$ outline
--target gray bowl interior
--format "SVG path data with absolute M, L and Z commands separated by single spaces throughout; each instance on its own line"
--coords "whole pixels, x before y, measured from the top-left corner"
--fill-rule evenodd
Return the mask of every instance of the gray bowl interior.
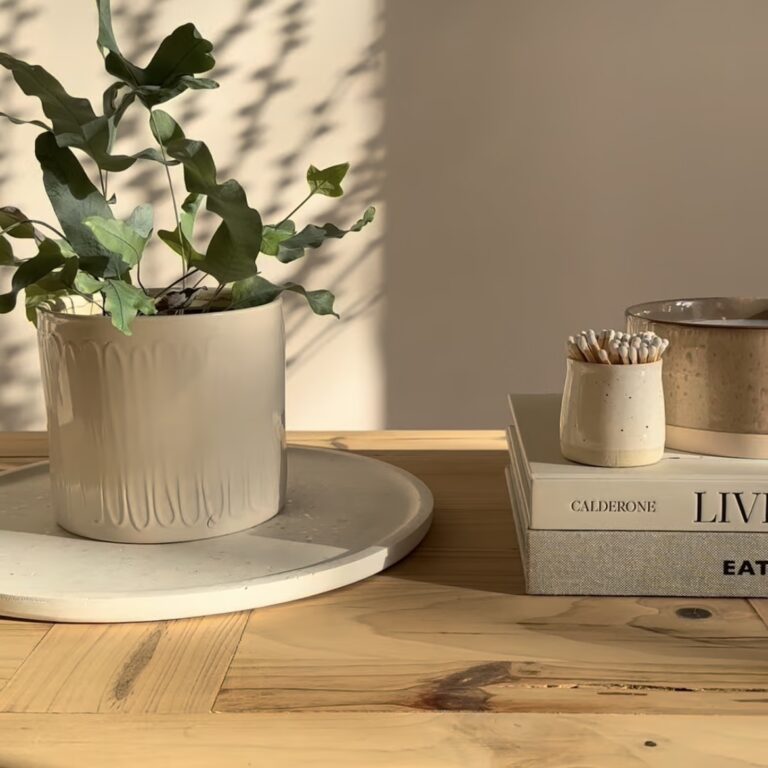
M 663 300 L 634 305 L 625 311 L 628 317 L 656 323 L 703 326 L 768 328 L 768 299 L 764 298 L 704 298 Z

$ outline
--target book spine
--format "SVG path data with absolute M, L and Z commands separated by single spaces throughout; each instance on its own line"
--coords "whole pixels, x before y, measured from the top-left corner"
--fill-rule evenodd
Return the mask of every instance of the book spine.
M 683 532 L 577 531 L 552 531 L 530 530 L 527 534 L 526 559 L 525 563 L 527 591 L 532 594 L 577 595 L 712 597 L 768 597 L 768 539 L 748 533 L 702 533 L 695 537 Z
M 529 562 L 527 547 L 527 535 L 528 533 L 527 522 L 523 513 L 523 506 L 520 498 L 518 494 L 518 486 L 512 476 L 511 470 L 508 466 L 505 470 L 505 476 L 510 499 L 517 543 L 523 565 L 523 573 L 526 586 L 526 591 L 530 591 L 528 584 L 528 568 L 524 565 Z
M 529 468 L 523 457 L 523 453 L 518 447 L 517 436 L 514 430 L 508 430 L 507 435 L 510 457 L 510 465 L 509 470 L 513 473 L 516 486 L 519 490 L 524 499 L 526 513 L 529 513 L 532 501 L 532 478 L 529 472 Z

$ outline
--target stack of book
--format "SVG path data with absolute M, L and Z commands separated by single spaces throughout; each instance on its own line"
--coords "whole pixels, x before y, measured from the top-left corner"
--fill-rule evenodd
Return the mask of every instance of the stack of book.
M 528 593 L 570 595 L 768 596 L 768 495 L 768 460 L 731 459 L 668 451 L 660 463 L 646 467 L 611 469 L 579 465 L 562 458 L 559 446 L 560 395 L 512 395 L 509 399 L 513 420 L 507 432 L 510 456 L 507 478 Z

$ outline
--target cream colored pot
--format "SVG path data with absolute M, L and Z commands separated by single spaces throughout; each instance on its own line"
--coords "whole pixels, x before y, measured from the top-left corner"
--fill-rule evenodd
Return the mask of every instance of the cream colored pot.
M 132 543 L 156 543 L 209 538 L 246 529 L 272 518 L 282 507 L 285 483 L 284 396 L 285 354 L 282 306 L 280 300 L 260 307 L 221 312 L 135 318 L 130 337 L 117 332 L 107 317 L 40 311 L 38 335 L 48 417 L 53 507 L 59 524 L 71 532 L 94 539 Z
M 665 410 L 662 377 L 663 361 L 633 365 L 609 365 L 584 362 L 568 359 L 560 422 L 561 450 L 565 458 L 584 464 L 607 467 L 629 467 L 653 464 L 662 458 L 665 445 Z

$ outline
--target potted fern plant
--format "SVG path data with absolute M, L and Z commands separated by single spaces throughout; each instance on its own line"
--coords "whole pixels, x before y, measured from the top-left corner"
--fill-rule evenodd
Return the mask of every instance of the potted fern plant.
M 290 263 L 329 240 L 360 230 L 374 219 L 372 206 L 346 230 L 329 223 L 297 227 L 292 217 L 316 195 L 340 197 L 348 164 L 308 169 L 306 198 L 276 223 L 266 224 L 238 181 L 220 179 L 206 143 L 189 138 L 170 114 L 159 107 L 185 91 L 217 88 L 216 81 L 199 76 L 214 67 L 213 47 L 192 24 L 183 24 L 164 38 L 144 68 L 122 55 L 113 31 L 109 0 L 97 0 L 98 48 L 113 81 L 105 91 L 100 115 L 87 99 L 70 96 L 58 80 L 42 68 L 0 52 L 0 61 L 26 95 L 38 98 L 45 120 L 24 121 L 0 112 L 13 123 L 30 122 L 42 130 L 35 141 L 35 155 L 57 222 L 42 221 L 12 206 L 0 207 L 0 267 L 12 270 L 10 290 L 0 296 L 0 313 L 14 310 L 22 295 L 28 316 L 37 326 L 50 438 L 52 501 L 59 524 L 76 534 L 109 541 L 151 543 L 207 538 L 242 530 L 269 519 L 280 510 L 285 486 L 284 411 L 285 352 L 282 295 L 299 294 L 317 315 L 334 315 L 334 297 L 328 290 L 308 290 L 294 282 L 272 283 L 259 274 L 264 258 Z M 141 162 L 163 165 L 175 214 L 173 227 L 156 231 L 181 269 L 178 278 L 162 288 L 145 287 L 141 273 L 144 250 L 155 230 L 152 206 L 145 204 L 121 212 L 115 179 Z M 144 110 L 156 145 L 133 154 L 121 154 L 114 149 L 119 126 L 127 111 Z M 203 206 L 218 220 L 214 232 L 204 245 L 195 234 L 196 215 Z M 177 208 L 175 186 L 182 179 L 187 194 Z M 90 157 L 97 172 L 89 175 L 80 159 Z M 217 287 L 202 287 L 207 276 Z

